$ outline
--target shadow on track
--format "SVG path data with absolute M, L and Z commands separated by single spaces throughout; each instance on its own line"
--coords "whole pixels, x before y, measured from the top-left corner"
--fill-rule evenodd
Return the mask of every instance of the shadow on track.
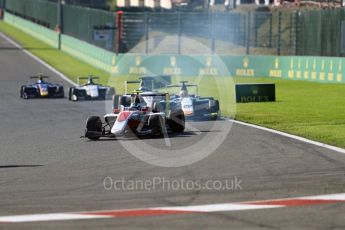
M 13 168 L 20 168 L 24 167 L 23 168 L 37 167 L 44 166 L 42 165 L 0 165 L 0 169 Z
M 89 142 L 111 141 L 117 141 L 115 140 L 126 141 L 140 140 L 157 139 L 164 139 L 164 137 L 160 136 L 155 137 L 147 136 L 139 136 L 141 137 L 131 135 L 127 136 L 126 135 L 124 136 L 118 137 L 114 137 L 106 138 L 108 137 L 102 138 L 101 138 L 95 141 L 91 140 L 86 140 Z M 220 132 L 219 130 L 216 130 L 212 131 L 186 131 L 182 133 L 169 133 L 168 137 L 171 138 L 190 137 L 202 134 L 203 133 L 209 133 Z M 83 136 L 79 137 L 83 139 L 86 138 L 84 139 L 88 139 Z

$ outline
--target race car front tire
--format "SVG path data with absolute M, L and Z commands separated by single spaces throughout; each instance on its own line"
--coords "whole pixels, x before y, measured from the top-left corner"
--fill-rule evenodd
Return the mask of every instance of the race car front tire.
M 92 116 L 88 118 L 86 124 L 85 136 L 89 139 L 92 140 L 97 140 L 99 139 L 102 132 L 102 122 L 100 117 L 96 116 Z M 100 135 L 97 135 L 98 134 Z
M 76 88 L 73 87 L 69 88 L 69 97 L 68 97 L 70 101 L 78 101 L 78 97 L 75 93 L 75 89 Z

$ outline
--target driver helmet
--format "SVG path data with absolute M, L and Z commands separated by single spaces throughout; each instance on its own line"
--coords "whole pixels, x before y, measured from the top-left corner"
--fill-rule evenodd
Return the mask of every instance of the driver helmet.
M 44 82 L 42 76 L 41 78 L 40 76 L 37 82 L 39 84 L 45 83 Z
M 139 96 L 139 94 L 138 92 L 135 96 L 134 101 L 131 105 L 131 109 L 134 109 L 141 110 L 142 106 Z
M 94 84 L 92 77 L 89 77 L 88 80 L 87 84 L 89 85 Z
M 181 98 L 182 97 L 187 97 L 188 95 L 188 91 L 186 89 L 182 89 L 179 94 Z

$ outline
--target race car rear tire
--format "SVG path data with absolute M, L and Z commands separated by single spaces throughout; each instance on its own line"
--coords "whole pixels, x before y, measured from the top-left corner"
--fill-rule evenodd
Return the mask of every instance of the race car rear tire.
M 220 118 L 220 109 L 219 102 L 220 101 L 216 100 L 214 101 L 214 105 L 210 107 L 210 108 L 209 112 L 212 113 L 217 113 L 217 115 L 216 116 L 212 116 L 211 119 L 212 120 L 216 120 Z
M 220 101 L 216 100 L 214 101 L 214 105 L 210 107 L 210 111 L 215 113 L 219 111 L 220 109 L 219 102 Z
M 123 105 L 125 107 L 129 107 L 131 104 L 131 97 L 129 96 L 121 96 L 120 95 L 119 100 L 120 105 Z
M 21 86 L 20 93 L 20 97 L 24 99 L 29 99 L 28 93 L 27 93 L 25 89 L 26 89 L 25 86 Z
M 166 108 L 166 103 L 164 102 L 155 102 L 153 106 L 153 107 L 152 111 L 155 112 L 165 112 Z
M 69 100 L 71 100 L 72 92 L 72 88 L 69 88 L 68 99 Z
M 120 110 L 121 106 L 128 107 L 130 106 L 131 102 L 131 98 L 127 96 L 115 95 L 113 95 L 113 109 L 115 109 Z
M 60 90 L 59 90 L 61 93 L 62 94 L 58 97 L 60 98 L 64 98 L 65 97 L 65 93 L 64 88 L 63 86 L 60 86 Z
M 148 121 L 148 125 L 151 130 L 151 136 L 156 137 L 162 136 L 163 134 L 162 128 L 161 125 L 162 125 L 160 121 L 160 116 L 156 116 L 152 115 L 153 116 L 150 116 Z
M 105 96 L 105 100 L 111 100 L 115 94 L 115 89 L 112 87 L 110 87 L 108 92 L 107 92 Z
M 24 97 L 22 98 L 26 100 L 29 99 L 29 95 L 28 97 L 27 91 L 26 93 L 24 89 L 22 96 L 23 95 L 22 97 Z
M 113 95 L 112 100 L 112 107 L 113 111 L 118 110 L 120 109 L 119 100 L 119 95 Z
M 185 117 L 182 109 L 178 109 L 176 110 L 171 112 L 170 117 L 168 121 L 168 122 L 171 132 L 176 133 L 183 132 L 185 128 Z
M 102 122 L 100 117 L 96 116 L 92 116 L 88 118 L 86 124 L 86 131 L 85 135 L 88 139 L 93 140 L 98 140 L 100 137 L 100 135 L 95 135 L 90 133 L 97 133 L 101 134 L 102 132 Z
M 30 98 L 28 97 L 27 93 L 24 92 L 23 95 L 23 99 L 27 100 L 28 99 Z

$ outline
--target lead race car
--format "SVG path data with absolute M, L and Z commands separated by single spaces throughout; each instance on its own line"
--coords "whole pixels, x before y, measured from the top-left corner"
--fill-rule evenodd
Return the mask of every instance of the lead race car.
M 200 97 L 198 94 L 198 85 L 192 84 L 188 84 L 188 81 L 181 81 L 180 84 L 174 85 L 168 85 L 167 88 L 180 88 L 179 95 L 175 94 L 171 96 L 170 100 L 175 102 L 181 104 L 182 109 L 186 118 L 195 119 L 193 120 L 204 119 L 208 119 L 215 120 L 220 117 L 220 112 L 219 101 L 214 99 L 213 97 Z M 188 87 L 194 87 L 196 90 L 196 94 L 189 94 Z
M 93 76 L 91 75 L 87 77 L 79 77 L 78 80 L 78 85 L 80 86 L 69 88 L 69 100 L 73 101 L 86 100 L 110 100 L 115 93 L 115 89 L 112 87 L 104 86 L 95 82 L 95 80 L 99 80 L 99 77 Z M 80 84 L 82 83 L 80 82 L 84 80 L 88 81 L 84 84 Z
M 92 116 L 88 118 L 86 122 L 85 137 L 91 140 L 97 140 L 101 137 L 108 137 L 110 138 L 132 133 L 137 136 L 149 136 L 153 137 L 162 136 L 168 133 L 168 132 L 177 133 L 183 132 L 185 128 L 185 118 L 181 107 L 174 102 L 169 101 L 169 94 L 163 93 L 144 91 L 138 91 L 133 94 L 126 94 L 119 97 L 119 103 L 117 108 L 114 108 L 114 113 L 106 114 L 103 123 L 101 118 L 97 116 Z
M 39 75 L 31 76 L 30 79 L 37 79 L 36 83 L 31 83 L 26 85 L 22 85 L 20 89 L 20 97 L 24 99 L 37 98 L 64 98 L 64 89 L 63 85 L 46 82 L 45 79 L 46 79 L 50 78 L 41 74 L 37 74 Z

